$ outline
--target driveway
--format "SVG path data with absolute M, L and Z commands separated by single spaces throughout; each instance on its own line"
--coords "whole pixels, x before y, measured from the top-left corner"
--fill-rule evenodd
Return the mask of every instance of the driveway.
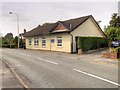
M 80 55 L 63 53 L 59 52 L 44 51 L 36 50 L 26 50 L 8 49 L 3 49 L 2 56 L 3 54 L 3 60 L 7 61 L 11 66 L 31 88 L 118 88 L 119 84 L 118 83 L 118 67 L 115 65 L 99 63 L 96 61 L 104 60 L 102 59 L 106 60 L 108 59 L 102 58 L 101 59 L 100 52 L 99 53 Z

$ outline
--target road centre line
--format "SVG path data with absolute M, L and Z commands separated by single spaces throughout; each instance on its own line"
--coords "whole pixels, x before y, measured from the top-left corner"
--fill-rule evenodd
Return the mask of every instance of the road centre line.
M 58 63 L 51 61 L 40 58 L 37 58 L 37 59 L 48 62 L 54 64 L 56 64 L 57 66 Z
M 30 55 L 26 55 L 29 57 L 30 57 Z
M 26 54 L 19 53 L 22 54 L 20 55 L 26 56 Z
M 25 54 L 21 54 L 21 55 L 30 57 L 30 55 Z
M 73 70 L 88 76 L 101 80 L 112 84 L 118 86 L 120 86 L 120 84 L 119 84 L 115 82 L 101 77 L 88 73 L 77 69 L 73 69 Z M 50 63 L 57 65 L 58 63 L 52 61 L 46 60 L 42 58 L 37 58 L 37 59 Z M 29 56 L 30 58 L 30 55 L 24 54 L 23 53 L 20 55 Z M 15 51 L 14 53 L 16 53 Z M 11 51 L 11 53 L 12 53 L 12 52 Z
M 73 70 L 83 74 L 86 75 L 90 76 L 94 78 L 96 78 L 103 81 L 113 84 L 117 86 L 120 86 L 120 84 L 117 83 L 113 81 L 100 77 L 89 73 L 85 72 L 82 71 L 77 69 L 73 69 Z

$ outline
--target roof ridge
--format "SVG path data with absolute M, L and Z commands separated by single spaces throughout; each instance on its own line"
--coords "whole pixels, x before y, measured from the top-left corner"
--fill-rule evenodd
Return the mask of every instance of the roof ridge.
M 75 18 L 65 20 L 61 21 L 58 22 L 65 22 L 66 21 L 78 19 L 87 17 L 91 17 L 93 15 L 86 15 L 88 16 L 83 16 Z
M 40 25 L 39 27 L 39 25 L 26 33 L 26 36 L 29 36 L 43 34 L 47 34 L 53 30 L 53 27 L 54 29 L 57 25 L 59 23 L 63 24 L 68 30 L 72 30 L 79 26 L 81 24 L 88 19 L 90 19 L 88 18 L 93 16 L 91 15 L 86 15 L 88 16 L 77 17 L 79 18 L 70 19 L 62 21 L 52 22 L 54 23 L 49 22 L 49 24 L 44 25 Z M 71 27 L 70 29 L 70 24 L 72 24 Z

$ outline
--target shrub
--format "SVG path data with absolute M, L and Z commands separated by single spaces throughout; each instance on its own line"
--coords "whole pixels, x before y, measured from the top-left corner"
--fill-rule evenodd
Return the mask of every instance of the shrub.
M 15 45 L 11 45 L 10 48 L 15 48 Z
M 87 51 L 101 48 L 108 47 L 108 41 L 110 41 L 106 38 L 96 37 L 78 37 L 78 41 L 77 42 L 78 48 L 84 50 L 82 51 Z
M 115 48 L 111 48 L 110 54 L 111 53 L 117 53 Z
M 118 47 L 116 48 L 115 49 L 118 54 L 120 51 L 120 47 Z
M 118 59 L 120 59 L 120 47 L 116 47 L 118 48 L 115 48 L 117 55 Z

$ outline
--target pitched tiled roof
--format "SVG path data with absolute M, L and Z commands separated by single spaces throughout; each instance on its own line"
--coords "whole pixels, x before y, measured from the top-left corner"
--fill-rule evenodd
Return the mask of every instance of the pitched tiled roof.
M 26 37 L 33 36 L 46 35 L 46 34 L 55 33 L 53 32 L 52 32 L 56 26 L 60 23 L 65 26 L 65 27 L 69 30 L 64 32 L 69 32 L 73 30 L 83 23 L 88 19 L 93 16 L 91 15 L 88 16 L 86 16 L 74 19 L 67 20 L 63 21 L 59 21 L 55 23 L 46 24 L 42 26 L 39 26 L 30 31 L 26 32 Z M 71 24 L 71 28 L 70 26 Z M 57 33 L 59 33 L 58 31 Z
M 61 23 L 70 30 L 72 30 L 76 28 L 76 27 L 80 25 L 88 19 L 91 15 L 87 16 L 74 19 L 66 20 L 67 21 L 62 21 Z M 71 27 L 70 29 L 70 25 L 71 23 Z
M 51 29 L 56 25 L 56 23 L 52 23 L 50 24 L 46 24 L 42 26 L 39 26 L 35 28 L 30 31 L 26 32 L 26 37 L 29 36 L 36 36 L 48 34 Z

